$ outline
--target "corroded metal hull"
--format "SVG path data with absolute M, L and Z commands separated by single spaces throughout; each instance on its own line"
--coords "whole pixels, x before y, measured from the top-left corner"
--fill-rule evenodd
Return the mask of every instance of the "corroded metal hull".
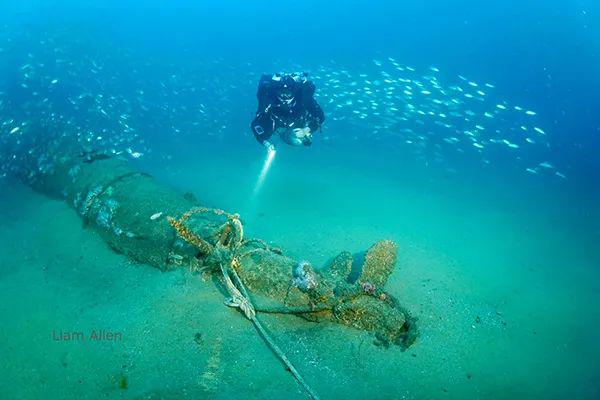
M 396 263 L 396 245 L 390 241 L 379 241 L 367 252 L 362 265 L 355 265 L 354 257 L 346 251 L 333 258 L 330 265 L 320 271 L 314 271 L 308 262 L 300 262 L 285 255 L 284 251 L 269 246 L 257 239 L 243 238 L 243 227 L 237 215 L 231 215 L 219 210 L 200 208 L 193 196 L 182 195 L 159 184 L 150 176 L 133 168 L 127 160 L 98 153 L 88 152 L 75 155 L 64 154 L 51 159 L 33 160 L 21 179 L 36 190 L 51 196 L 64 199 L 81 217 L 85 226 L 95 231 L 116 251 L 126 255 L 137 261 L 165 270 L 181 267 L 218 273 L 223 266 L 233 268 L 252 301 L 256 312 L 296 314 L 310 321 L 329 321 L 373 332 L 381 344 L 397 344 L 404 348 L 412 344 L 417 335 L 414 321 L 391 294 L 385 292 L 384 286 Z M 350 280 L 351 271 L 359 268 L 358 279 Z

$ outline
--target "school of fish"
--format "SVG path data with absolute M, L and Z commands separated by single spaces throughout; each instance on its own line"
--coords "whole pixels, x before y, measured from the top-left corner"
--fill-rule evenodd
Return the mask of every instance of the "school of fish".
M 165 135 L 206 135 L 234 140 L 239 135 L 251 136 L 248 128 L 256 103 L 256 84 L 264 68 L 248 62 L 235 65 L 220 59 L 207 59 L 185 49 L 181 49 L 180 60 L 154 57 L 114 45 L 94 45 L 90 39 L 71 37 L 68 32 L 40 32 L 9 35 L 5 26 L 0 41 L 0 178 L 18 170 L 22 156 L 34 154 L 38 156 L 40 168 L 47 168 L 53 156 L 47 149 L 74 141 L 86 147 L 137 158 L 159 151 L 152 141 Z M 464 76 L 448 77 L 437 67 L 415 68 L 390 57 L 363 61 L 359 66 L 345 67 L 333 61 L 318 65 L 303 65 L 277 61 L 271 65 L 272 70 L 307 71 L 317 87 L 317 99 L 327 115 L 327 123 L 319 140 L 374 141 L 385 139 L 399 148 L 408 148 L 417 160 L 447 163 L 450 170 L 455 156 L 475 158 L 488 165 L 497 157 L 509 158 L 526 174 L 568 178 L 549 160 L 552 133 L 547 133 L 537 112 L 524 105 L 516 104 L 495 95 L 495 85 L 487 82 L 477 82 Z M 529 153 L 543 158 L 533 161 Z

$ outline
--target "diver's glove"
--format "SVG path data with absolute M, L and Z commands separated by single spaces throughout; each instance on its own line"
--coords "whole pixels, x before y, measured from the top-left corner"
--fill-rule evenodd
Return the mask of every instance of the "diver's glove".
M 311 146 L 313 137 L 310 127 L 307 127 L 303 129 L 304 136 L 302 140 L 302 144 L 305 146 Z
M 271 152 L 275 151 L 274 145 L 267 140 L 266 139 L 263 143 L 263 144 L 267 149 L 270 153 Z
M 312 133 L 310 128 L 309 127 L 305 127 L 303 128 L 297 128 L 293 129 L 293 132 L 298 143 L 299 144 L 301 144 L 305 146 L 310 146 L 312 143 Z

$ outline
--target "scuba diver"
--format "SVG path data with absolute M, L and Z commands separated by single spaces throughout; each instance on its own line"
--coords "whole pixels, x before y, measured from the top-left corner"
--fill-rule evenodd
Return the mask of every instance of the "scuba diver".
M 277 133 L 285 143 L 295 146 L 311 146 L 313 133 L 320 128 L 325 119 L 323 111 L 314 98 L 315 86 L 307 77 L 307 73 L 277 74 L 271 75 L 263 75 L 260 80 L 257 93 L 258 101 L 258 109 L 255 117 L 251 124 L 251 128 L 257 140 L 271 151 L 275 149 L 270 140 L 273 134 Z

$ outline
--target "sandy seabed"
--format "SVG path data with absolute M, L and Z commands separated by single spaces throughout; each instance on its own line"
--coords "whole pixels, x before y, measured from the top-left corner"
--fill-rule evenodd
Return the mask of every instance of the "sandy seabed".
M 290 250 L 292 255 L 321 264 L 342 250 L 359 251 L 384 238 L 394 239 L 399 245 L 398 266 L 387 287 L 417 317 L 420 333 L 416 344 L 406 351 L 375 346 L 372 335 L 330 323 L 312 324 L 296 317 L 264 315 L 261 320 L 322 399 L 545 398 L 599 398 L 600 372 L 594 362 L 600 355 L 597 337 L 600 332 L 598 270 L 597 236 L 577 221 L 598 222 L 598 210 L 584 218 L 574 207 L 557 214 L 552 207 L 539 209 L 534 202 L 518 208 L 482 202 L 455 179 L 442 187 L 416 184 L 418 177 L 378 174 L 342 168 L 339 163 L 325 161 L 298 172 L 291 167 L 300 155 L 285 152 L 275 163 L 258 198 L 248 200 L 255 175 L 236 173 L 242 167 L 259 173 L 260 161 L 241 158 L 208 175 L 192 174 L 208 162 L 206 157 L 156 170 L 157 178 L 177 188 L 193 191 L 204 204 L 242 212 L 249 235 L 272 241 Z M 42 196 L 15 182 L 9 182 L 0 196 L 0 344 L 0 386 L 4 398 L 26 399 L 145 398 L 154 399 L 197 398 L 306 398 L 299 386 L 259 338 L 251 324 L 234 309 L 223 306 L 223 296 L 211 279 L 183 271 L 161 272 L 114 253 L 94 232 L 83 228 L 75 212 L 62 202 Z M 120 334 L 123 340 L 55 340 L 56 332 L 83 332 L 85 338 L 94 330 Z M 232 192 L 231 187 L 249 189 Z

